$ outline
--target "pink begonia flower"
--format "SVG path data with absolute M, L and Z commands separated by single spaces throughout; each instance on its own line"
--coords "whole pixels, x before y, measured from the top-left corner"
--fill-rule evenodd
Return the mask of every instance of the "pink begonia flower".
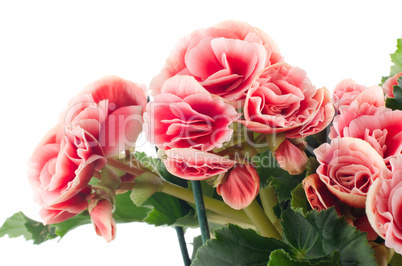
M 362 139 L 369 143 L 383 158 L 386 164 L 389 164 L 389 159 L 402 153 L 402 123 L 398 122 L 402 120 L 402 111 L 398 110 L 391 111 L 393 110 L 383 108 L 385 109 L 379 109 L 374 115 L 370 116 L 367 115 L 359 117 L 350 122 L 349 126 L 344 129 L 344 134 L 351 137 Z
M 259 71 L 268 66 L 282 60 L 279 50 L 276 44 L 266 33 L 243 22 L 233 21 L 226 21 L 209 28 L 196 30 L 190 35 L 184 38 L 178 42 L 176 49 L 171 52 L 161 73 L 152 80 L 149 87 L 152 91 L 152 95 L 155 96 L 161 93 L 161 87 L 166 80 L 176 75 L 191 75 L 208 91 L 213 94 L 223 97 L 225 100 L 232 101 L 245 98 L 245 93 L 254 77 Z
M 320 164 L 316 171 L 320 178 L 326 185 L 332 194 L 334 194 L 339 200 L 352 207 L 360 208 L 364 208 L 365 201 L 368 190 L 373 181 L 378 178 L 381 172 L 387 169 L 383 159 L 371 145 L 365 141 L 357 138 L 344 137 L 332 140 L 331 144 L 325 143 L 316 149 L 314 151 Z
M 376 179 L 370 188 L 368 192 L 366 204 L 366 214 L 371 225 L 378 235 L 385 239 L 385 245 L 389 248 L 393 248 L 397 253 L 402 254 L 402 214 L 401 216 L 402 208 L 402 154 L 394 158 L 393 157 L 390 161 L 392 169 L 392 173 L 384 172 L 381 177 Z
M 347 105 L 346 103 L 339 107 L 339 114 L 335 116 L 329 135 L 329 139 L 333 139 L 337 137 L 341 137 L 348 136 L 348 128 L 350 124 L 353 120 L 358 118 L 362 116 L 372 116 L 381 111 L 385 110 L 385 102 L 381 87 L 377 86 L 372 86 L 365 89 L 360 93 L 356 96 L 355 94 L 352 101 Z
M 207 179 L 212 176 L 220 174 L 225 172 L 234 166 L 235 161 L 229 159 L 218 155 L 193 149 L 189 148 L 185 148 L 181 149 L 171 149 L 165 151 L 167 157 L 163 161 L 165 165 L 167 170 L 172 174 L 187 180 L 203 180 Z
M 285 139 L 274 152 L 274 155 L 280 167 L 288 172 L 292 175 L 297 175 L 302 173 L 305 169 L 308 158 L 304 151 L 303 151 L 289 140 Z
M 57 126 L 47 134 L 35 150 L 29 162 L 28 178 L 34 190 L 35 199 L 42 207 L 40 214 L 46 224 L 62 222 L 85 210 L 88 206 L 87 197 L 91 192 L 88 183 L 93 176 L 95 170 L 101 170 L 106 163 L 106 158 L 116 155 L 131 146 L 141 131 L 143 110 L 146 103 L 145 91 L 135 84 L 117 77 L 106 77 L 93 83 L 86 88 L 83 93 L 71 100 L 67 108 L 60 118 L 61 124 Z
M 91 208 L 89 208 L 89 212 L 92 221 L 95 227 L 96 233 L 104 238 L 108 242 L 114 240 L 116 235 L 116 224 L 113 218 L 112 213 L 112 203 L 109 201 L 104 199 L 98 200 L 100 199 L 95 199 L 96 202 L 91 202 L 90 204 Z M 91 204 L 95 205 L 92 208 Z
M 42 207 L 40 214 L 45 224 L 49 224 L 61 222 L 72 217 L 86 209 L 88 205 L 86 196 L 91 192 L 87 185 L 92 177 L 95 170 L 100 170 L 105 165 L 106 161 L 102 149 L 96 139 L 84 129 L 78 126 L 68 127 L 57 126 L 47 134 L 35 150 L 29 162 L 28 178 L 34 191 L 34 198 Z
M 248 206 L 254 200 L 257 195 L 259 191 L 260 185 L 260 179 L 256 170 L 252 165 L 248 164 L 236 164 L 230 171 L 224 180 L 221 180 L 216 189 L 217 193 L 222 196 L 225 203 L 234 209 L 240 210 Z
M 165 150 L 173 148 L 192 148 L 204 151 L 209 151 L 215 148 L 221 148 L 223 143 L 229 141 L 231 138 L 233 130 L 229 128 L 233 121 L 236 121 L 239 116 L 234 107 L 224 102 L 222 98 L 218 97 L 214 97 L 207 91 L 191 76 L 181 76 L 179 75 L 167 80 L 164 84 L 159 95 L 155 96 L 154 100 L 147 105 L 147 111 L 144 115 L 145 124 L 144 128 L 148 136 L 149 141 L 159 148 Z
M 336 197 L 331 193 L 327 187 L 321 180 L 318 174 L 311 174 L 302 181 L 302 185 L 306 195 L 307 200 L 312 208 L 318 211 L 324 210 L 334 206 L 339 215 L 340 213 L 340 207 Z
M 368 87 L 355 83 L 355 81 L 351 79 L 345 79 L 338 83 L 335 88 L 333 94 L 333 103 L 335 108 L 337 112 L 339 111 L 339 107 L 345 105 L 349 106 L 351 103 L 356 97 L 358 95 L 364 90 Z
M 66 111 L 62 115 L 60 119 L 62 124 L 67 125 L 84 125 L 88 132 L 96 138 L 102 147 L 106 157 L 111 157 L 133 146 L 142 130 L 142 115 L 145 110 L 147 99 L 143 87 L 134 83 L 115 76 L 108 76 L 96 81 L 86 87 L 80 95 L 71 99 Z
M 324 129 L 332 120 L 334 113 L 334 109 L 330 99 L 329 91 L 325 88 L 317 89 L 313 86 L 303 70 L 297 67 L 293 67 L 285 63 L 278 63 L 263 70 L 254 80 L 248 91 L 244 107 L 244 112 L 245 120 L 239 121 L 254 132 L 269 134 L 285 132 L 287 138 L 301 138 L 318 132 Z
M 367 233 L 367 238 L 372 241 L 376 239 L 377 235 L 368 222 L 367 216 L 363 215 L 358 217 L 348 217 L 343 215 L 342 210 L 340 206 L 339 201 L 329 190 L 326 185 L 322 182 L 318 174 L 312 174 L 305 178 L 302 183 L 307 199 L 311 207 L 319 211 L 327 209 L 333 206 L 337 213 L 339 217 L 344 216 L 349 225 L 355 226 L 359 230 Z
M 394 98 L 394 91 L 393 93 L 394 88 L 393 87 L 397 85 L 398 85 L 398 78 L 402 76 L 402 72 L 397 74 L 392 77 L 389 78 L 383 83 L 382 88 L 386 96 L 387 97 Z

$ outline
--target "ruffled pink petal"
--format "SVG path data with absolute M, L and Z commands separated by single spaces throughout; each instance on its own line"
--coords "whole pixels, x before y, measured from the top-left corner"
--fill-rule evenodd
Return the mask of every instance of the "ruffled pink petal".
M 225 180 L 217 186 L 217 193 L 221 195 L 226 204 L 233 208 L 238 210 L 247 207 L 255 198 L 258 193 L 260 185 L 260 180 L 256 170 L 252 165 L 246 164 L 236 164 L 230 172 Z
M 377 86 L 372 86 L 367 88 L 357 95 L 355 99 L 354 100 L 360 103 L 367 103 L 371 105 L 376 107 L 385 106 L 385 104 L 384 95 L 381 87 Z
M 115 156 L 129 148 L 134 146 L 137 139 L 142 130 L 143 117 L 142 116 L 142 106 L 127 106 L 118 109 L 109 115 L 102 128 L 102 131 L 99 140 L 100 144 L 102 147 L 106 158 Z
M 203 180 L 215 175 L 217 175 L 225 172 L 232 167 L 235 163 L 235 161 L 229 159 L 218 155 L 189 148 L 181 149 L 174 148 L 176 149 L 165 150 L 167 157 L 164 161 L 164 163 L 168 171 L 173 174 L 184 179 L 191 180 Z
M 78 214 L 87 209 L 88 205 L 86 198 L 86 193 L 81 193 L 61 203 L 44 206 L 39 213 L 45 224 L 52 224 L 61 222 L 73 217 Z
M 226 21 L 216 24 L 214 27 L 222 29 L 228 29 L 238 36 L 239 39 L 248 40 L 246 41 L 252 42 L 261 43 L 266 49 L 269 52 L 268 57 L 271 65 L 282 61 L 282 57 L 278 46 L 273 40 L 270 36 L 261 30 L 250 25 L 244 22 L 238 21 L 230 20 Z M 252 34 L 253 38 L 250 37 Z
M 259 61 L 265 62 L 266 53 L 264 49 L 257 50 L 254 44 L 238 40 L 218 38 L 211 41 L 211 45 L 213 50 L 216 57 L 222 60 L 222 56 L 224 55 L 228 65 L 224 67 L 231 69 L 232 74 L 233 73 L 241 74 L 244 80 L 250 77 L 253 72 L 258 71 L 262 69 L 264 65 L 261 65 L 259 69 L 256 70 L 256 67 Z M 221 61 L 221 65 L 225 62 Z M 257 51 L 261 53 L 259 55 Z
M 69 102 L 66 109 L 62 112 L 59 118 L 59 123 L 62 125 L 66 125 L 71 124 L 75 117 L 78 115 L 87 108 L 91 110 L 97 109 L 96 104 L 90 94 L 83 94 L 72 98 Z
M 323 91 L 323 98 L 320 105 L 316 108 L 318 108 L 314 118 L 309 122 L 299 128 L 294 129 L 286 132 L 286 136 L 289 138 L 300 138 L 315 134 L 323 130 L 331 123 L 333 119 L 335 114 L 335 110 L 333 105 L 330 99 L 330 93 L 326 88 L 322 88 L 316 91 L 318 92 Z
M 207 93 L 207 91 L 196 81 L 194 77 L 190 76 L 177 75 L 167 80 L 166 81 L 161 89 L 162 94 L 163 93 L 169 93 L 176 96 L 180 97 L 182 99 L 186 98 L 188 96 L 200 93 Z
M 384 231 L 380 232 L 379 226 L 382 224 L 377 221 L 378 219 L 377 202 L 376 198 L 376 194 L 380 191 L 383 180 L 379 178 L 373 182 L 368 192 L 367 197 L 365 208 L 368 219 L 372 227 L 376 232 L 377 234 L 383 238 L 385 238 L 385 233 Z
M 222 69 L 222 66 L 215 54 L 211 45 L 213 38 L 209 37 L 211 38 L 206 38 L 200 41 L 197 46 L 189 51 L 186 57 L 186 65 L 188 69 L 192 75 L 199 77 L 203 80 L 207 79 L 209 76 Z
M 62 222 L 71 218 L 78 214 L 76 213 L 70 213 L 66 211 L 62 210 L 59 210 L 47 209 L 44 208 L 40 210 L 39 214 L 42 219 L 44 224 L 46 225 L 48 224 L 52 224 Z
M 52 173 L 49 173 L 49 162 L 59 154 L 60 149 L 60 145 L 55 143 L 47 144 L 43 146 L 36 149 L 33 155 L 30 159 L 28 163 L 28 179 L 34 191 L 35 201 L 37 201 L 41 204 L 38 195 L 41 184 L 43 183 L 45 178 L 46 184 L 49 184 Z
M 147 102 L 145 91 L 145 87 L 136 84 L 130 81 L 121 78 L 116 76 L 105 76 L 105 77 L 94 82 L 90 84 L 83 90 L 82 94 L 89 94 L 94 98 L 95 103 L 99 103 L 103 100 L 108 99 L 110 104 L 114 104 L 114 110 L 118 109 L 125 106 L 137 105 L 142 107 L 144 112 Z

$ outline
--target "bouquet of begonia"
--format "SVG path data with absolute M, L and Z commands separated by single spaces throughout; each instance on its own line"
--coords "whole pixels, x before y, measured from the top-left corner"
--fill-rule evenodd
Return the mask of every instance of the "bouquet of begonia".
M 30 160 L 28 177 L 34 191 L 35 200 L 41 207 L 39 223 L 19 212 L 7 219 L 0 229 L 0 236 L 16 237 L 22 235 L 36 244 L 65 235 L 69 231 L 81 225 L 93 223 L 96 233 L 109 242 L 116 238 L 117 223 L 142 222 L 157 226 L 168 225 L 177 229 L 184 265 L 402 265 L 402 256 L 402 39 L 398 40 L 397 50 L 391 57 L 393 64 L 389 77 L 384 77 L 381 85 L 365 86 L 348 79 L 341 81 L 331 94 L 327 88 L 315 88 L 303 69 L 287 64 L 276 43 L 264 32 L 243 22 L 227 21 L 208 28 L 196 30 L 178 42 L 161 71 L 151 81 L 148 88 L 115 76 L 107 76 L 90 84 L 77 96 L 71 99 L 60 116 L 59 121 L 37 145 Z M 135 150 L 136 140 L 143 133 L 156 150 L 156 157 Z M 193 240 L 193 256 L 188 255 L 183 229 L 200 227 L 201 235 Z

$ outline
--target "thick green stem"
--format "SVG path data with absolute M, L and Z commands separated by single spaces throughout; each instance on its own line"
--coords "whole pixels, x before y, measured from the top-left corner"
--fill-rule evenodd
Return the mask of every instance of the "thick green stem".
M 223 215 L 246 223 L 250 223 L 250 220 L 244 212 L 240 210 L 235 210 L 231 208 L 223 202 L 206 196 L 203 196 L 205 207 L 206 209 Z M 194 204 L 195 203 L 194 198 L 192 191 L 169 182 L 162 179 L 163 185 L 161 192 L 165 193 Z
M 233 224 L 235 224 L 243 228 L 247 229 L 251 229 L 256 230 L 256 227 L 253 225 L 249 223 L 243 222 L 243 221 L 232 218 L 218 214 L 214 212 L 207 212 L 207 217 L 209 222 L 212 223 L 222 225 L 226 225 L 230 223 Z
M 274 190 L 274 187 L 270 186 L 265 187 L 267 188 L 260 189 L 259 193 L 262 205 L 263 208 L 265 213 L 276 229 L 281 235 L 282 233 L 282 229 L 278 219 L 277 218 L 273 210 L 273 208 L 278 202 L 278 200 Z
M 201 185 L 200 181 L 191 181 L 194 197 L 199 225 L 201 231 L 202 243 L 204 244 L 210 237 L 209 229 L 208 224 L 205 208 L 202 191 Z
M 136 167 L 131 166 L 125 163 L 112 158 L 108 158 L 107 161 L 107 165 L 131 174 L 137 177 L 142 174 L 146 172 L 145 171 Z
M 175 228 L 177 235 L 181 252 L 183 260 L 185 266 L 189 266 L 191 264 L 191 260 L 188 253 L 187 246 L 185 240 L 183 227 L 177 226 L 175 226 Z
M 249 206 L 243 209 L 244 211 L 251 220 L 256 227 L 260 234 L 265 237 L 270 237 L 278 239 L 281 239 L 281 236 L 275 228 L 274 226 L 265 214 L 263 210 L 255 199 Z
M 206 196 L 203 196 L 205 207 L 206 209 L 228 217 L 234 219 L 250 224 L 251 222 L 250 220 L 244 212 L 240 210 L 235 210 L 231 208 L 223 202 Z M 195 204 L 194 197 L 192 191 L 182 187 L 169 182 L 161 178 L 163 185 L 161 191 L 162 192 L 178 198 L 191 203 Z M 141 175 L 144 171 L 140 169 L 130 166 L 122 162 L 109 158 L 107 164 L 118 169 L 137 176 Z M 131 190 L 135 187 L 135 182 L 122 182 L 119 189 L 124 190 Z

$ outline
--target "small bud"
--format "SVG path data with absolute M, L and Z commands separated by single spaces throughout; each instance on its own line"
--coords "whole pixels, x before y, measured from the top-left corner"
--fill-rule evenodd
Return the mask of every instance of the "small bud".
M 95 227 L 96 233 L 100 236 L 104 237 L 104 239 L 108 242 L 112 241 L 116 235 L 116 224 L 113 218 L 112 213 L 112 203 L 105 199 L 99 199 L 94 197 L 90 202 L 90 206 L 89 210 L 92 221 Z

